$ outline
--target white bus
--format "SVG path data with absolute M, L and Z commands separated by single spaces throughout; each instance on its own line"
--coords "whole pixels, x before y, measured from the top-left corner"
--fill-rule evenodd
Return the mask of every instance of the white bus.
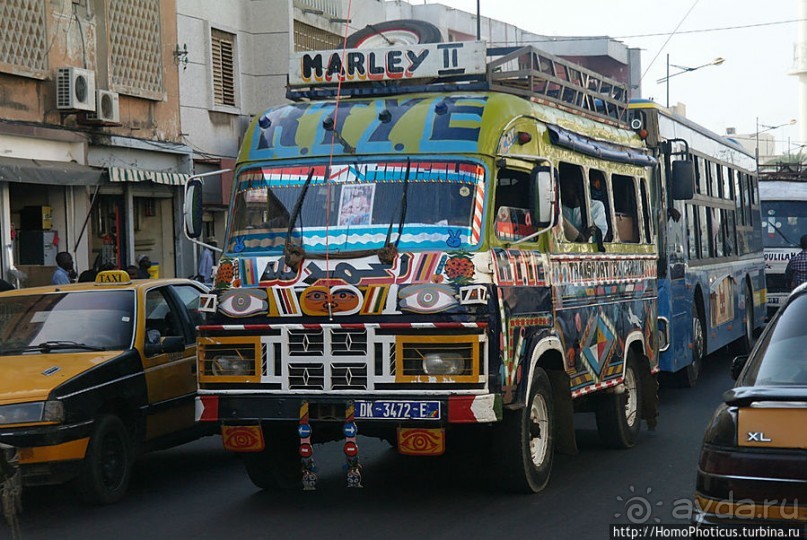
M 775 171 L 768 172 L 761 168 L 759 189 L 763 223 L 763 241 L 766 270 L 768 316 L 773 315 L 790 291 L 789 286 L 785 283 L 784 274 L 789 259 L 800 251 L 799 242 L 801 236 L 807 233 L 807 170 L 802 170 L 800 165 L 777 165 Z

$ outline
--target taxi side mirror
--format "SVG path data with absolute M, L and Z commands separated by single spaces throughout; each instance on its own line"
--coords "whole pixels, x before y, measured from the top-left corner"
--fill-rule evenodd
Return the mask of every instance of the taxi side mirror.
M 185 348 L 185 342 L 183 337 L 179 336 L 171 336 L 160 339 L 162 340 L 157 343 L 146 343 L 144 347 L 145 356 L 153 356 L 158 354 L 162 354 L 179 352 L 183 352 Z
M 739 376 L 746 364 L 748 359 L 748 355 L 740 355 L 742 356 L 737 356 L 732 360 L 730 370 L 731 376 L 733 380 L 737 380 Z

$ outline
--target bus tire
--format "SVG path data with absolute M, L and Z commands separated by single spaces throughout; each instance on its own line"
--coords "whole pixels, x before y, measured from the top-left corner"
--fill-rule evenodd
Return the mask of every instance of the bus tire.
M 686 388 L 691 388 L 695 386 L 699 377 L 702 367 L 705 348 L 705 332 L 702 311 L 697 301 L 693 301 L 693 311 L 692 354 L 692 360 L 690 364 L 677 372 L 679 385 Z
M 95 505 L 107 505 L 120 501 L 124 496 L 130 483 L 133 460 L 133 452 L 129 434 L 121 420 L 115 415 L 104 415 L 97 419 L 79 475 L 76 480 L 75 485 L 78 495 L 85 503 Z
M 542 368 L 536 367 L 526 407 L 514 411 L 508 410 L 504 411 L 504 418 L 494 431 L 494 443 L 493 448 L 498 475 L 497 479 L 502 489 L 509 492 L 524 493 L 537 493 L 547 485 L 551 472 L 554 450 L 554 423 L 552 390 L 548 375 Z
M 607 393 L 600 397 L 595 411 L 597 428 L 601 440 L 608 447 L 621 449 L 633 447 L 637 441 L 641 426 L 642 410 L 642 388 L 640 375 L 633 351 L 628 351 L 627 359 L 624 371 L 623 380 L 624 392 L 616 393 Z
M 749 354 L 754 346 L 754 316 L 753 297 L 750 286 L 746 282 L 745 291 L 745 303 L 744 334 L 739 343 L 739 354 Z
M 382 22 L 367 26 L 346 37 L 346 48 L 374 48 L 393 45 L 411 45 L 429 43 L 438 43 L 442 41 L 442 36 L 438 27 L 427 21 L 407 19 L 401 19 Z
M 264 490 L 289 490 L 302 487 L 302 466 L 298 451 L 299 441 L 292 437 L 285 437 L 275 436 L 275 439 L 265 438 L 268 442 L 267 448 L 260 452 L 250 453 L 244 453 L 243 458 L 244 465 L 248 476 L 255 486 Z

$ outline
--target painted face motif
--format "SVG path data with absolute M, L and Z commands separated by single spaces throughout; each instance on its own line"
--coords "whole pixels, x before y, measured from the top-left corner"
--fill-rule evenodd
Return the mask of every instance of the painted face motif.
M 324 286 L 313 286 L 306 289 L 302 294 L 300 300 L 300 306 L 303 312 L 307 315 L 329 315 L 329 305 L 330 307 L 330 313 L 347 315 L 352 314 L 357 312 L 361 304 L 361 295 L 355 287 L 347 286 L 340 286 L 330 289 Z

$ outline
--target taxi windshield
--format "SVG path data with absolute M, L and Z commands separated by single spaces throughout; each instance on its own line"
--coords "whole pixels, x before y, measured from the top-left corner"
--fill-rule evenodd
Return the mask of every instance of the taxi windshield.
M 49 352 L 72 352 L 92 350 L 122 350 L 132 347 L 134 327 L 134 291 L 87 291 L 65 292 L 0 298 L 0 355 Z

